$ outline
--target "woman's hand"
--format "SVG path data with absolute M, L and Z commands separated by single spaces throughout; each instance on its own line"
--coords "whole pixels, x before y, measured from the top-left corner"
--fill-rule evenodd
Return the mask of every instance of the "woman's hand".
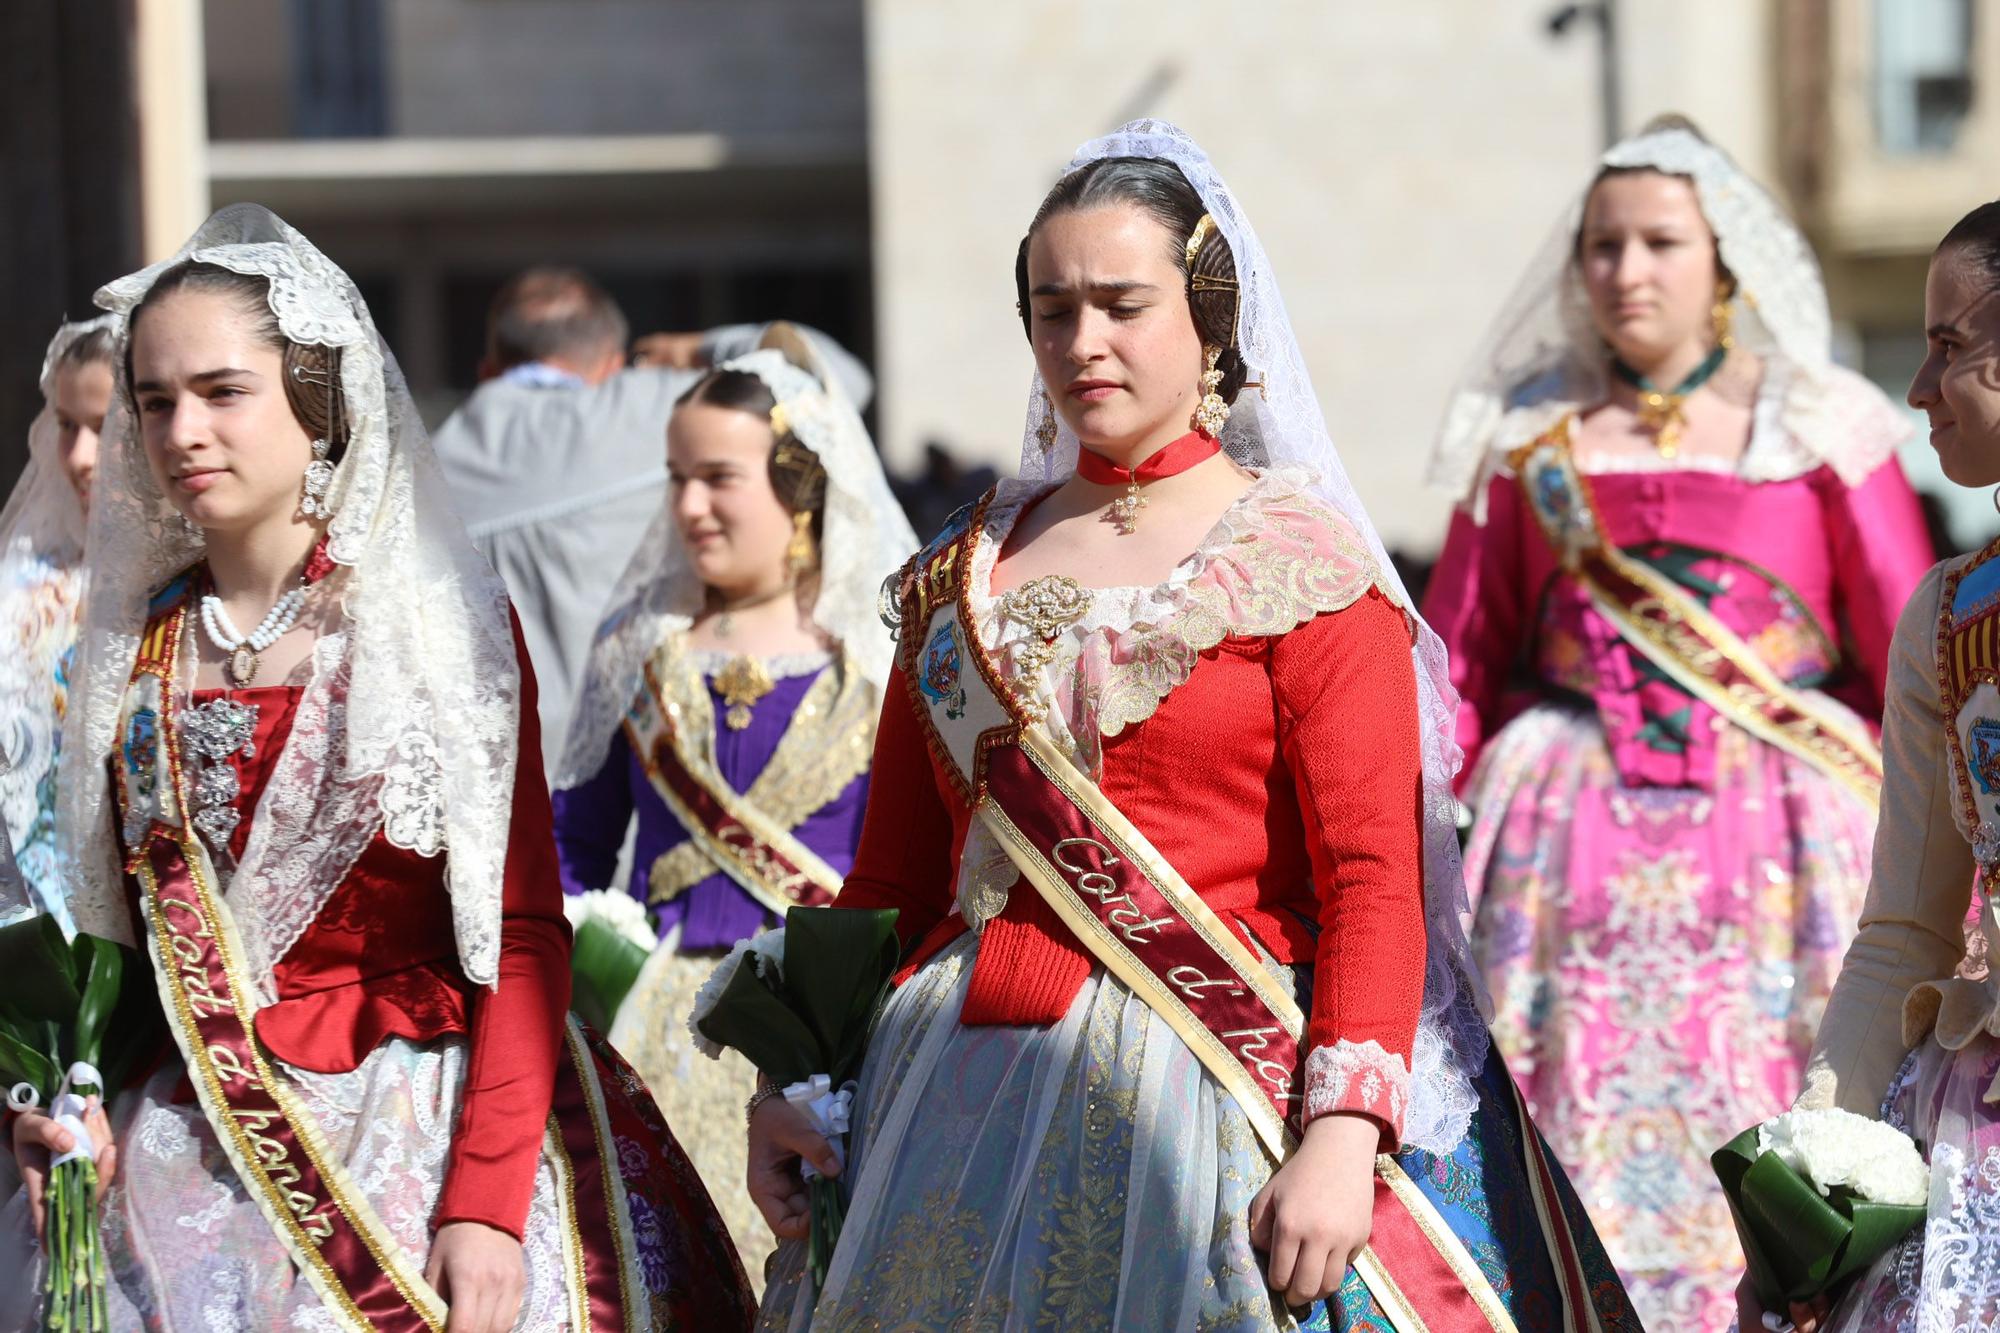
M 1296 1309 L 1328 1296 L 1339 1287 L 1354 1257 L 1364 1248 L 1371 1234 L 1375 1159 L 1380 1149 L 1381 1129 L 1377 1122 L 1363 1115 L 1338 1112 L 1321 1116 L 1308 1124 L 1301 1144 L 1251 1201 L 1248 1214 L 1252 1243 L 1268 1254 L 1267 1284 Z
M 746 1184 L 752 1200 L 778 1239 L 805 1239 L 809 1229 L 808 1197 L 799 1166 L 801 1159 L 809 1160 L 823 1177 L 838 1178 L 841 1168 L 829 1142 L 813 1128 L 805 1115 L 779 1095 L 765 1098 L 750 1117 Z
M 521 1243 L 505 1232 L 482 1223 L 461 1221 L 444 1224 L 436 1233 L 424 1279 L 449 1306 L 447 1333 L 507 1333 L 517 1320 L 524 1292 L 525 1274 Z
M 1783 1317 L 1774 1322 L 1764 1309 L 1747 1274 L 1737 1287 L 1737 1301 L 1739 1312 L 1739 1327 L 1743 1333 L 1756 1333 L 1773 1328 L 1774 1323 L 1783 1326 Z M 1798 1333 L 1817 1333 L 1829 1311 L 1829 1304 L 1823 1293 L 1804 1303 L 1789 1303 L 1788 1315 L 1790 1327 Z
M 51 1159 L 76 1148 L 75 1135 L 38 1109 L 17 1115 L 12 1130 L 13 1153 L 25 1187 L 38 1240 L 43 1238 L 47 1184 Z M 87 1099 L 84 1122 L 92 1137 L 97 1169 L 96 1197 L 100 1198 L 115 1176 L 118 1153 L 101 1099 L 94 1095 Z

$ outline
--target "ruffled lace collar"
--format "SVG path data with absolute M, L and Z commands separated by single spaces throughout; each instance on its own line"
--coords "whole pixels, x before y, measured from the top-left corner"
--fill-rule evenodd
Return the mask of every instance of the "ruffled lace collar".
M 1047 723 L 1089 773 L 1101 771 L 1101 742 L 1150 717 L 1162 700 L 1189 677 L 1201 655 L 1227 636 L 1278 636 L 1319 614 L 1344 608 L 1380 581 L 1380 573 L 1363 540 L 1347 520 L 1312 492 L 1314 473 L 1298 466 L 1255 471 L 1252 483 L 1220 517 L 1191 554 L 1157 585 L 1088 588 L 1089 606 L 1060 637 L 1033 685 L 1054 704 Z M 1007 674 L 1019 679 L 1022 651 L 1037 637 L 991 593 L 994 568 L 1014 526 L 1029 504 L 1054 488 L 1049 484 L 1002 481 L 987 506 L 967 577 L 968 601 L 979 640 Z

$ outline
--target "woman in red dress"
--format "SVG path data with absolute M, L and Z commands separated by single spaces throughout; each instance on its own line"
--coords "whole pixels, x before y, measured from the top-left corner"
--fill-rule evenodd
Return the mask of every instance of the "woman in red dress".
M 174 1041 L 152 1075 L 113 1104 L 117 1182 L 105 1201 L 114 1327 L 444 1328 L 455 1330 L 742 1327 L 749 1298 L 732 1248 L 643 1087 L 604 1043 L 567 1018 L 569 954 L 529 672 L 502 588 L 451 515 L 413 403 L 352 282 L 302 237 L 260 207 L 235 206 L 213 216 L 174 259 L 106 287 L 98 301 L 120 315 L 120 394 L 93 495 L 92 586 L 65 740 L 61 831 L 76 870 L 69 903 L 79 929 L 133 943 L 148 957 Z M 58 1132 L 34 1115 L 16 1125 L 15 1144 L 31 1181 Z
M 1449 696 L 1437 643 L 1417 619 L 1339 465 L 1256 234 L 1204 154 L 1175 127 L 1142 121 L 1086 146 L 1036 214 L 1016 263 L 1021 315 L 1036 361 L 1022 473 L 955 518 L 889 589 L 900 653 L 887 689 L 860 848 L 835 909 L 895 907 L 908 962 L 871 1042 L 854 1100 L 845 1227 L 819 1290 L 802 1278 L 800 1247 L 781 1249 L 762 1308 L 766 1328 L 856 1328 L 891 1312 L 905 1327 L 1275 1329 L 1626 1328 L 1624 1295 L 1490 1050 L 1458 922 L 1463 903 L 1449 797 Z M 828 1146 L 783 1097 L 762 1097 L 751 1112 L 751 1190 L 781 1238 L 806 1234 L 798 1160 L 832 1168 Z

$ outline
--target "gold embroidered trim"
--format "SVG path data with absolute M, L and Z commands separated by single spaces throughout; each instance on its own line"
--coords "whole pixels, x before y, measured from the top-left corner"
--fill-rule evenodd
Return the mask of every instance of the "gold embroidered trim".
M 648 873 L 648 901 L 655 904 L 669 902 L 717 871 L 718 867 L 694 841 L 688 841 L 676 845 L 656 858 Z
M 1517 1333 L 1517 1327 L 1485 1275 L 1466 1249 L 1462 1240 L 1446 1223 L 1431 1201 L 1411 1180 L 1393 1156 L 1384 1154 L 1377 1157 L 1377 1173 L 1385 1182 L 1439 1254 L 1451 1268 L 1488 1322 L 1497 1333 Z
M 642 1306 L 649 1317 L 651 1299 L 635 1300 L 634 1283 L 636 1246 L 632 1227 L 630 1205 L 620 1168 L 616 1144 L 610 1140 L 602 1086 L 576 1016 L 567 1017 L 563 1044 L 584 1092 L 600 1164 L 605 1198 L 612 1214 L 616 1269 L 629 1333 L 641 1333 Z
M 263 1157 L 250 1142 L 247 1130 L 235 1113 L 217 1116 L 215 1106 L 229 1107 L 212 1063 L 189 1054 L 187 1033 L 199 1033 L 174 960 L 155 954 L 156 980 L 169 1013 L 179 1022 L 169 1024 L 203 1108 L 231 1164 L 290 1255 L 334 1314 L 345 1315 L 354 1329 L 371 1327 L 331 1265 L 308 1239 L 262 1164 Z M 307 1111 L 268 1064 L 255 1037 L 253 1015 L 241 1013 L 251 1063 L 246 1072 L 279 1105 L 332 1200 L 391 1283 L 430 1329 L 443 1329 L 447 1311 L 342 1166 Z M 206 851 L 192 834 L 179 839 L 198 901 L 192 905 L 213 934 L 215 946 L 236 998 L 250 994 L 239 964 L 234 925 L 214 891 Z M 149 857 L 137 869 L 156 946 L 165 951 L 168 932 L 160 923 L 161 889 Z
M 558 1214 L 557 1221 L 565 1242 L 564 1253 L 567 1292 L 570 1299 L 570 1319 L 573 1330 L 589 1329 L 588 1280 L 584 1243 L 578 1219 L 578 1204 L 576 1199 L 574 1165 L 563 1139 L 560 1125 L 552 1115 L 550 1126 L 545 1132 L 544 1156 L 551 1166 L 555 1181 L 554 1195 Z
M 1528 469 L 1546 453 L 1548 466 L 1559 470 L 1573 500 L 1572 529 L 1565 529 L 1531 497 L 1527 505 L 1541 531 L 1563 560 L 1566 572 L 1588 593 L 1592 605 L 1626 641 L 1689 692 L 1743 730 L 1803 760 L 1842 785 L 1872 808 L 1879 808 L 1883 772 L 1881 751 L 1867 734 L 1805 693 L 1790 686 L 1742 639 L 1665 575 L 1618 549 L 1604 536 L 1589 478 L 1575 468 L 1570 445 L 1570 416 L 1554 429 L 1510 457 L 1510 465 L 1527 486 L 1534 485 Z M 1645 590 L 1649 603 L 1672 612 L 1665 624 L 1637 614 L 1606 593 L 1581 563 L 1585 554 L 1593 555 L 1617 574 Z M 1745 679 L 1727 686 L 1704 671 L 1702 665 L 1720 660 L 1734 666 Z M 1764 700 L 1774 701 L 1798 716 L 1796 721 L 1782 725 L 1764 713 Z
M 771 757 L 746 792 L 729 796 L 729 804 L 748 807 L 787 834 L 841 795 L 869 767 L 880 703 L 876 689 L 841 651 L 807 690 Z M 641 688 L 654 687 L 656 706 L 673 721 L 683 752 L 701 766 L 689 765 L 690 774 L 712 790 L 721 778 L 715 770 L 715 715 L 707 681 L 691 659 L 685 632 L 669 635 L 650 659 Z M 648 872 L 648 897 L 653 903 L 668 902 L 715 872 L 731 870 L 711 854 L 708 840 L 690 827 L 691 839 L 659 856 Z M 669 810 L 679 816 L 677 804 L 669 799 Z
M 1098 700 L 1098 731 L 1108 738 L 1149 718 L 1169 693 L 1189 678 L 1201 654 L 1230 636 L 1277 637 L 1322 614 L 1344 610 L 1382 582 L 1375 560 L 1351 525 L 1335 511 L 1308 495 L 1276 497 L 1274 502 L 1297 500 L 1308 524 L 1260 508 L 1250 529 L 1239 534 L 1221 557 L 1239 568 L 1219 583 L 1204 572 L 1187 588 L 1183 607 L 1159 625 L 1142 625 L 1118 639 L 1127 661 L 1108 663 Z M 1316 546 L 1314 526 L 1332 535 L 1331 555 Z
M 1210 1075 L 1237 1103 L 1274 1163 L 1283 1163 L 1297 1143 L 1251 1076 L 1208 1028 L 1083 905 L 997 802 L 987 801 L 976 811 L 1023 875 L 1098 961 L 1170 1026 Z M 1046 779 L 1087 814 L 1118 855 L 1141 869 L 1191 928 L 1216 952 L 1231 960 L 1237 974 L 1285 1030 L 1302 1044 L 1306 1017 L 1263 964 L 1215 914 L 1102 790 L 1074 768 L 1037 725 L 1023 728 L 1019 742 Z M 1496 1333 L 1518 1333 L 1498 1296 L 1461 1241 L 1391 1155 L 1377 1157 L 1376 1170 L 1463 1285 Z M 1353 1260 L 1361 1278 L 1389 1314 L 1398 1333 L 1425 1333 L 1426 1325 L 1368 1248 Z

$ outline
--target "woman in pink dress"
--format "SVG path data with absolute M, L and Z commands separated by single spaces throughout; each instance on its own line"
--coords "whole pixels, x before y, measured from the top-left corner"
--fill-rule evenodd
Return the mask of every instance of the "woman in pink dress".
M 1464 865 L 1477 916 L 1472 947 L 1494 995 L 1494 1034 L 1597 1223 L 1648 1326 L 1725 1329 L 1742 1260 L 1706 1155 L 1740 1129 L 1789 1106 L 1865 890 L 1882 773 L 1876 737 L 1894 618 L 1932 557 L 1917 503 L 1893 455 L 1909 426 L 1879 391 L 1829 361 L 1830 319 L 1817 267 L 1804 240 L 1764 192 L 1686 122 L 1670 119 L 1611 149 L 1510 305 L 1450 408 L 1432 473 L 1462 500 L 1423 609 L 1447 644 L 1460 694 L 1461 797 L 1474 816 Z

